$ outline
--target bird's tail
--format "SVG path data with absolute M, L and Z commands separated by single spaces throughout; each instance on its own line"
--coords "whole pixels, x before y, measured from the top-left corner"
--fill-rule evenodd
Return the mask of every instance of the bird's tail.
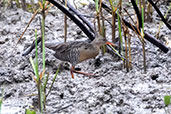
M 57 46 L 57 45 L 61 44 L 58 42 L 45 42 L 45 47 L 46 47 L 55 51 L 55 50 Z
M 57 42 L 45 42 L 45 47 L 46 47 L 55 51 L 56 46 L 61 43 Z M 35 47 L 35 41 L 33 41 L 33 43 L 25 50 L 24 51 L 22 54 L 22 56 L 25 56 L 32 52 L 32 51 Z M 42 38 L 40 37 L 38 37 L 37 41 L 38 45 L 40 43 Z
M 22 56 L 25 56 L 29 54 L 35 47 L 35 41 L 33 41 L 33 43 L 25 50 L 24 51 L 22 54 Z M 40 42 L 42 38 L 40 37 L 38 37 L 37 42 L 38 44 Z

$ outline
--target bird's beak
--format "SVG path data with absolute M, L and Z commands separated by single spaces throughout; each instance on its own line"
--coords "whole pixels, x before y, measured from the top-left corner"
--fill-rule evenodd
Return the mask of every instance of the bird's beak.
M 105 43 L 109 45 L 116 46 L 114 44 L 108 41 Z

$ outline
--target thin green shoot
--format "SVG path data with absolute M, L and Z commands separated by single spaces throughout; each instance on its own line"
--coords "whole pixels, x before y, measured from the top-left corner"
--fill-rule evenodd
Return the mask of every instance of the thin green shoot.
M 42 43 L 43 57 L 43 71 L 45 68 L 45 42 L 44 44 L 45 40 L 45 13 L 46 12 L 42 11 L 43 12 L 42 17 Z M 43 0 L 43 8 L 44 8 L 44 4 L 45 6 L 44 1 L 46 0 Z M 44 9 L 43 9 L 43 10 L 44 10 Z
M 115 10 L 113 9 L 115 9 L 113 4 L 113 0 L 109 0 L 110 5 L 113 11 Z
M 36 77 L 37 75 L 38 86 L 37 84 L 38 90 L 39 99 L 40 101 L 39 100 L 40 105 L 40 112 L 43 113 L 43 105 L 44 107 L 43 102 L 43 97 L 42 90 L 41 77 L 39 76 L 38 69 L 38 52 L 37 39 L 37 30 L 35 30 L 35 41 L 36 45 L 35 43 L 36 53 L 36 67 L 35 65 L 36 69 L 36 75 L 37 73 Z M 43 70 L 44 70 L 44 69 L 43 68 Z M 43 74 L 44 74 L 44 73 L 43 72 Z M 40 75 L 41 75 L 41 74 L 40 73 Z
M 111 49 L 115 51 L 115 52 L 122 60 L 123 62 L 125 60 L 123 56 L 122 58 L 122 54 L 121 56 L 119 53 L 113 46 L 109 45 L 111 47 L 109 48 L 113 48 Z
M 119 2 L 118 5 L 116 0 L 109 0 L 109 2 L 113 12 L 115 13 L 119 5 Z
M 31 56 L 30 58 L 30 62 L 34 71 L 34 72 L 36 76 L 36 78 L 34 78 L 36 82 L 38 90 L 38 94 L 39 104 L 39 109 L 41 113 L 42 114 L 43 112 L 43 108 L 44 110 L 43 105 L 44 107 L 43 102 L 43 98 L 42 89 L 41 78 L 43 74 L 44 76 L 44 73 L 43 73 L 45 70 L 39 75 L 38 70 L 38 54 L 37 39 L 37 30 L 35 30 L 35 41 L 36 55 L 36 61 L 34 62 Z
M 49 77 L 49 72 L 46 77 L 45 82 L 43 88 L 43 90 L 46 94 L 47 81 L 48 83 Z
M 95 0 L 96 12 L 99 12 L 99 4 L 98 6 L 99 0 Z
M 146 61 L 145 48 L 144 35 L 144 8 L 142 4 L 141 9 L 142 15 L 141 13 L 142 21 L 142 28 L 141 32 L 142 36 L 141 34 L 143 40 L 142 44 L 143 52 L 143 58 L 144 70 L 145 74 L 146 72 Z
M 34 72 L 36 76 L 37 77 L 38 77 L 37 70 L 36 71 L 36 66 L 31 56 L 29 59 L 32 66 Z M 37 78 L 36 81 L 37 83 Z
M 41 32 L 42 36 L 42 51 L 43 55 L 42 53 L 43 63 L 43 71 L 45 71 L 45 4 L 46 0 L 43 0 L 43 4 L 42 15 L 42 19 L 41 28 L 42 26 L 41 30 L 42 34 Z M 45 107 L 45 103 L 44 105 L 45 102 L 44 99 L 45 101 L 45 92 L 41 90 L 44 88 L 44 87 L 42 89 L 42 85 L 43 86 L 45 85 L 46 81 L 45 77 L 44 79 L 44 73 L 42 77 L 43 79 L 43 85 L 41 84 L 40 89 L 40 95 L 41 93 L 40 98 L 41 108 L 41 112 L 42 114 Z
M 36 60 L 35 69 L 35 73 L 37 77 L 37 81 L 39 79 L 38 66 L 38 52 L 37 39 L 37 29 L 35 29 L 35 42 L 36 56 Z
M 31 64 L 33 69 L 36 76 L 36 81 L 40 80 L 39 79 L 38 66 L 38 53 L 37 40 L 37 30 L 35 28 L 35 41 L 36 55 L 36 62 L 33 61 L 32 57 L 29 58 Z
M 141 14 L 142 20 L 142 36 L 144 41 L 144 7 L 142 6 L 141 10 L 142 14 L 141 12 L 142 16 Z
M 60 66 L 62 65 L 59 65 L 55 75 L 54 76 L 53 80 L 52 81 L 51 85 L 47 94 L 46 97 L 47 98 L 50 93 L 54 83 L 59 72 Z
M 123 42 L 122 37 L 121 24 L 121 19 L 119 13 L 119 11 L 117 11 L 118 23 L 119 27 L 119 31 L 120 41 L 121 51 L 121 55 L 123 55 Z

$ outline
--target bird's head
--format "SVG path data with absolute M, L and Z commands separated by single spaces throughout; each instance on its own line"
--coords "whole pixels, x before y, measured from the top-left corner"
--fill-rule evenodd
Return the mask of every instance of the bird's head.
M 114 44 L 108 41 L 103 37 L 101 36 L 99 36 L 95 38 L 92 42 L 94 44 L 100 47 L 103 45 L 107 45 L 106 44 L 110 45 L 115 46 Z

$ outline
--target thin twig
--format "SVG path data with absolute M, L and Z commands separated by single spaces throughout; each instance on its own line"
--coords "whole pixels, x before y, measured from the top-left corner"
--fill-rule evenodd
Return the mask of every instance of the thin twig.
M 24 31 L 18 40 L 16 44 L 17 45 L 26 31 L 28 28 L 30 24 L 33 20 L 37 14 L 39 10 L 40 9 L 36 10 L 29 22 L 26 27 Z

